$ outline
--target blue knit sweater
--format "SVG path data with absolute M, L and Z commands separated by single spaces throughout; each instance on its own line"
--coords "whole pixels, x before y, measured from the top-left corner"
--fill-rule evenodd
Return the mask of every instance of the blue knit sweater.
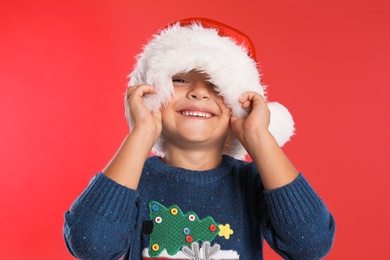
M 83 193 L 79 196 L 65 215 L 64 236 L 69 251 L 77 258 L 84 259 L 128 259 L 132 260 L 153 258 L 166 259 L 239 259 L 244 260 L 263 259 L 263 242 L 265 238 L 271 247 L 285 259 L 320 259 L 328 253 L 333 243 L 335 224 L 333 218 L 322 201 L 301 174 L 294 182 L 275 190 L 265 191 L 254 163 L 241 161 L 224 155 L 221 165 L 210 171 L 192 171 L 164 164 L 157 156 L 147 158 L 137 191 L 121 186 L 101 173 L 97 174 Z

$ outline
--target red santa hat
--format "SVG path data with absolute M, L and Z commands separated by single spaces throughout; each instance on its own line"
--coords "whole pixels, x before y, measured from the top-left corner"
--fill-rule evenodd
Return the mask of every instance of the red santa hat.
M 172 76 L 181 73 L 196 70 L 207 74 L 211 83 L 216 86 L 216 90 L 224 97 L 224 101 L 232 110 L 233 114 L 242 117 L 246 117 L 248 112 L 241 107 L 238 99 L 244 92 L 253 91 L 258 93 L 265 97 L 265 87 L 261 83 L 259 70 L 257 65 L 254 46 L 249 38 L 245 34 L 234 28 L 213 20 L 201 18 L 189 18 L 172 23 L 158 32 L 144 47 L 142 53 L 137 56 L 137 62 L 130 76 L 129 86 L 144 84 L 155 86 L 157 94 L 144 97 L 144 103 L 150 111 L 158 110 L 169 101 L 174 91 Z M 284 145 L 294 133 L 294 123 L 291 115 L 285 107 L 275 102 L 267 102 L 271 115 L 271 119 L 269 129 L 280 146 Z M 240 159 L 245 158 L 246 152 L 236 138 L 230 137 L 226 147 L 224 153 Z M 164 154 L 164 144 L 161 136 L 154 148 L 155 153 Z M 128 105 L 126 108 L 126 116 L 130 126 L 132 126 Z

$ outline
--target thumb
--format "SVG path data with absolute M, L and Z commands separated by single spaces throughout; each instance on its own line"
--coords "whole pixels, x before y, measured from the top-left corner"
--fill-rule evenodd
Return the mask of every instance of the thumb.
M 151 112 L 153 116 L 159 119 L 160 121 L 162 118 L 162 116 L 161 109 L 159 109 Z
M 243 124 L 241 123 L 245 120 L 244 119 L 238 116 L 232 114 L 230 117 L 230 124 L 233 128 L 233 126 Z
M 232 114 L 230 117 L 230 123 L 232 124 L 238 120 L 239 120 L 239 117 Z

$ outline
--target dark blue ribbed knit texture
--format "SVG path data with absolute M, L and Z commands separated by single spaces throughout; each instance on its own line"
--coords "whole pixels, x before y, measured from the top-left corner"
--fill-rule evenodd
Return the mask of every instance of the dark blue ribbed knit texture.
M 217 236 L 211 244 L 218 243 L 222 250 L 233 250 L 243 259 L 263 259 L 262 239 L 265 238 L 273 249 L 285 259 L 320 259 L 328 253 L 332 245 L 335 228 L 333 219 L 322 201 L 310 186 L 302 175 L 290 184 L 272 191 L 264 191 L 254 164 L 241 161 L 225 155 L 221 165 L 210 171 L 192 171 L 167 165 L 157 157 L 148 158 L 145 164 L 138 190 L 134 191 L 118 184 L 100 173 L 93 178 L 87 188 L 73 204 L 70 210 L 65 215 L 64 237 L 70 251 L 77 257 L 84 259 L 116 259 L 125 254 L 125 259 L 142 259 L 141 251 L 149 246 L 149 236 L 142 233 L 142 222 L 149 219 L 148 203 L 153 199 L 166 206 L 178 205 L 183 212 L 194 211 L 201 218 L 211 216 L 219 224 L 230 224 L 234 232 L 229 239 Z
M 288 224 L 302 221 L 306 221 L 308 217 L 324 207 L 322 200 L 319 197 L 309 185 L 301 174 L 293 183 L 272 191 L 265 191 L 265 196 L 267 200 L 271 216 L 275 224 Z
M 87 204 L 90 206 L 90 210 L 95 212 L 114 222 L 127 222 L 131 221 L 131 209 L 134 205 L 130 202 L 134 202 L 137 196 L 136 192 L 129 189 L 114 182 L 103 174 L 99 174 L 92 180 L 90 184 L 88 189 L 82 193 L 78 200 L 80 204 Z

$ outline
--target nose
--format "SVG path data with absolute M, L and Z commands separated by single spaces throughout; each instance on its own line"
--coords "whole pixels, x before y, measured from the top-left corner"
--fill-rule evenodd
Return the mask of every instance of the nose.
M 206 100 L 210 98 L 212 94 L 212 90 L 208 83 L 209 82 L 198 82 L 192 86 L 188 93 L 188 97 L 191 99 L 204 100 Z

